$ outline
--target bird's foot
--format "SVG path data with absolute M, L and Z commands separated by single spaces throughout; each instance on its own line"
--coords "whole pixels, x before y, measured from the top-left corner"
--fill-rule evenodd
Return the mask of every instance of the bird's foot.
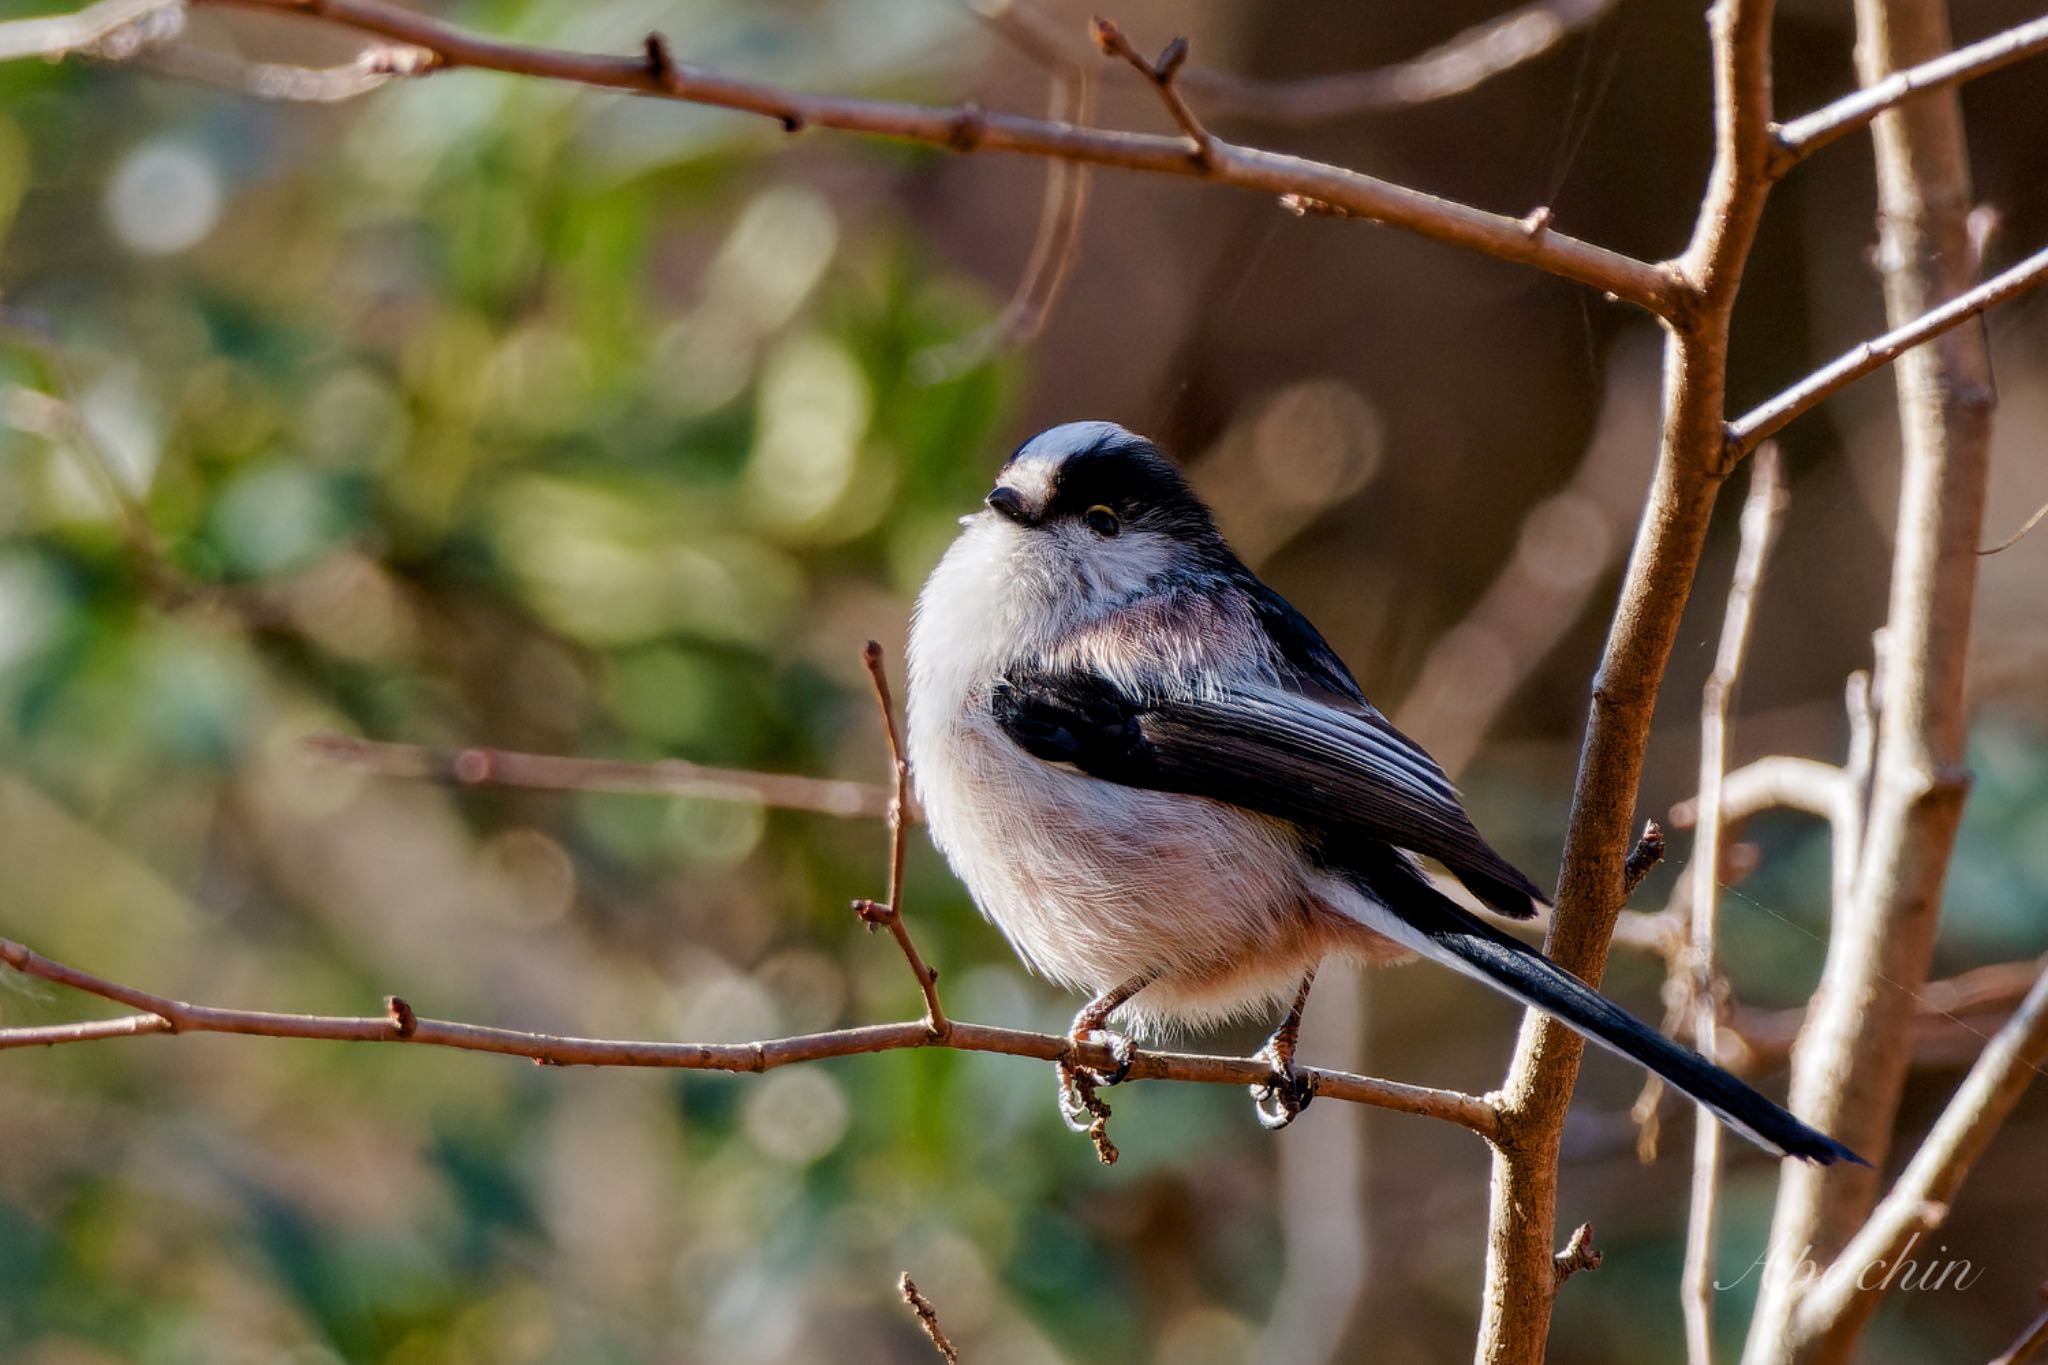
M 1293 1059 L 1293 1047 L 1281 1047 L 1277 1038 L 1256 1054 L 1256 1059 L 1270 1062 L 1274 1071 L 1265 1082 L 1248 1087 L 1254 1100 L 1256 1118 L 1262 1126 L 1270 1131 L 1287 1127 L 1312 1102 L 1318 1087 L 1314 1073 L 1297 1068 Z
M 1118 1151 L 1107 1135 L 1107 1123 L 1112 1114 L 1109 1106 L 1097 1093 L 1098 1089 L 1119 1084 L 1129 1076 L 1135 1047 L 1127 1036 L 1102 1028 L 1078 1029 L 1073 1036 L 1076 1042 L 1103 1044 L 1117 1064 L 1108 1072 L 1073 1065 L 1065 1060 L 1056 1063 L 1059 1109 L 1063 1120 L 1072 1131 L 1089 1136 L 1103 1165 L 1114 1164 Z
M 1097 1043 L 1106 1047 L 1116 1065 L 1109 1072 L 1089 1071 L 1090 1075 L 1096 1084 L 1103 1086 L 1116 1086 L 1127 1079 L 1132 1067 L 1135 1051 L 1134 1043 L 1129 1036 L 1104 1028 L 1086 1028 L 1073 1034 L 1074 1041 L 1082 1043 Z
M 1120 1084 L 1129 1077 L 1135 1050 L 1133 1042 L 1128 1036 L 1102 1028 L 1083 1028 L 1071 1035 L 1078 1043 L 1096 1043 L 1105 1046 L 1116 1064 L 1110 1071 L 1100 1071 L 1063 1061 L 1057 1062 L 1060 1113 L 1072 1131 L 1087 1133 L 1101 1120 L 1107 1117 L 1107 1105 L 1096 1096 L 1095 1090 Z

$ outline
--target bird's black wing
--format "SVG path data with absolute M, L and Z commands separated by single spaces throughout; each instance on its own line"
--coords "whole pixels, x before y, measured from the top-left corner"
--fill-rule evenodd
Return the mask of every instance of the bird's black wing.
M 1211 798 L 1293 822 L 1318 835 L 1326 855 L 1341 863 L 1353 841 L 1378 841 L 1438 859 L 1490 905 L 1511 916 L 1529 917 L 1545 895 L 1484 841 L 1459 803 L 1455 789 L 1436 762 L 1358 699 L 1319 700 L 1293 688 L 1246 685 L 1204 695 L 1153 697 L 1132 695 L 1099 673 L 1014 672 L 994 688 L 992 714 L 1006 734 L 1029 753 L 1119 784 Z

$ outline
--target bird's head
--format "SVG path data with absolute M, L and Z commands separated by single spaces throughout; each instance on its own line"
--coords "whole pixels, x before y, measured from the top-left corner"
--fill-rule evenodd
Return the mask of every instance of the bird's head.
M 1004 465 L 985 501 L 987 510 L 970 519 L 987 534 L 1000 536 L 1005 556 L 1014 559 L 1019 568 L 1076 584 L 1094 596 L 1123 597 L 1174 578 L 1224 570 L 1232 560 L 1211 514 L 1177 469 L 1150 441 L 1110 422 L 1067 423 L 1038 434 L 1019 448 Z

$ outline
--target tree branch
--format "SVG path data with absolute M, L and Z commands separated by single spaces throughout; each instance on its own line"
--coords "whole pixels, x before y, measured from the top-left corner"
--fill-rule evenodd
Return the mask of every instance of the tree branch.
M 2009 1347 L 1992 1361 L 1989 1365 L 2024 1365 L 2048 1346 L 2048 1308 L 2044 1308 L 2021 1333 Z M 2043 1298 L 2048 1300 L 2048 1284 L 2043 1284 Z
M 1819 149 L 1874 121 L 1882 113 L 1921 93 L 1961 84 L 2048 50 L 2048 14 L 1985 39 L 1888 76 L 1800 118 L 1771 127 L 1774 146 L 1771 171 L 1776 178 Z
M 1986 1036 L 1963 1016 L 1994 1015 L 2017 1008 L 2040 975 L 2039 963 L 2028 961 L 1987 964 L 1924 985 L 1912 1002 L 1914 1031 L 1913 1050 L 1915 1065 L 1951 1064 L 1965 1045 L 1964 1059 L 1974 1058 L 1986 1042 Z M 1790 1055 L 1810 1012 L 1807 1006 L 1776 1010 L 1736 1007 L 1726 1029 L 1739 1045 L 1740 1053 L 1722 1062 L 1738 1074 L 1755 1074 L 1781 1064 Z
M 76 53 L 111 60 L 128 59 L 148 47 L 172 39 L 184 28 L 185 0 L 99 0 L 76 13 L 11 20 L 0 24 L 0 61 L 34 56 L 54 60 Z
M 1690 870 L 1692 883 L 1689 970 L 1684 976 L 1693 1013 L 1693 1040 L 1696 1050 L 1710 1062 L 1718 1060 L 1720 1016 L 1724 1003 L 1717 962 L 1717 920 L 1724 821 L 1723 791 L 1729 711 L 1751 638 L 1755 601 L 1787 499 L 1777 447 L 1768 445 L 1758 453 L 1741 519 L 1741 540 L 1714 665 L 1703 687 L 1697 831 Z M 1681 1288 L 1689 1360 L 1695 1365 L 1713 1365 L 1711 1302 L 1713 1259 L 1718 1234 L 1722 1127 L 1703 1104 L 1697 1107 L 1690 1215 Z
M 922 1018 L 745 1043 L 662 1042 L 568 1037 L 415 1016 L 402 1000 L 383 1017 L 333 1016 L 252 1011 L 188 1003 L 134 989 L 44 957 L 16 941 L 0 939 L 0 962 L 22 973 L 113 1001 L 136 1012 L 128 1017 L 62 1025 L 0 1028 L 0 1050 L 112 1039 L 159 1033 L 216 1033 L 340 1042 L 403 1043 L 522 1057 L 540 1064 L 656 1068 L 757 1073 L 796 1063 L 922 1047 L 1003 1054 L 1108 1071 L 1118 1065 L 1108 1046 L 1049 1034 L 953 1021 L 943 1038 L 935 1037 Z M 1344 1073 L 1303 1067 L 1317 1078 L 1318 1095 L 1444 1120 L 1490 1139 L 1498 1129 L 1493 1106 L 1487 1098 Z M 1271 1080 L 1271 1064 L 1256 1059 L 1140 1050 L 1133 1053 L 1131 1078 L 1246 1086 Z
M 1087 128 L 962 105 L 951 108 L 802 93 L 767 83 L 744 80 L 677 62 L 657 34 L 639 56 L 612 56 L 578 53 L 493 39 L 378 0 L 192 0 L 196 2 L 319 19 L 433 52 L 440 67 L 495 70 L 716 107 L 769 118 L 791 132 L 818 127 L 911 141 L 960 152 L 1010 152 L 1167 175 L 1198 178 L 1280 196 L 1295 195 L 1448 244 L 1560 274 L 1666 317 L 1680 306 L 1673 278 L 1665 268 L 1553 231 L 1329 164 L 1210 138 L 1207 158 L 1193 159 L 1183 138 Z
M 1180 85 L 1199 96 L 1213 116 L 1243 118 L 1280 126 L 1302 127 L 1348 116 L 1410 109 L 1459 95 L 1550 52 L 1570 36 L 1590 28 L 1615 8 L 1619 0 L 1533 0 L 1467 29 L 1414 57 L 1370 69 L 1303 78 L 1263 79 L 1189 63 L 1179 74 Z M 1049 66 L 1070 60 L 1068 34 L 1038 7 L 1021 0 L 977 0 L 975 12 L 1038 61 Z
M 1934 345 L 1908 351 L 1894 373 L 1903 454 L 1889 600 L 1872 703 L 1879 720 L 1858 840 L 1838 864 L 1827 954 L 1811 1014 L 1793 1056 L 1790 1108 L 1880 1165 L 1889 1150 L 1911 1054 L 1914 997 L 1931 964 L 1947 872 L 1967 793 L 1965 679 L 1990 459 L 1991 410 L 1995 400 L 1988 346 L 1981 328 L 1959 328 Z M 1967 216 L 1973 195 L 1959 98 L 1950 88 L 1890 109 L 1873 127 L 1886 316 L 1902 346 L 1966 319 L 1982 306 L 2048 275 L 2048 251 L 1973 289 L 1978 263 Z M 1769 1241 L 1830 1266 L 1864 1225 L 1878 1194 L 1876 1170 L 1845 1165 L 1833 1171 L 1787 1168 L 1780 1183 Z M 1952 46 L 1945 0 L 1856 0 L 1858 76 L 1868 86 L 1942 55 Z M 1806 1289 L 1776 1277 L 1761 1287 L 1744 1358 L 1752 1364 L 1846 1362 L 1865 1319 L 1843 1314 L 1810 1332 Z
M 866 899 L 854 901 L 853 909 L 871 930 L 878 925 L 887 925 L 916 979 L 926 1007 L 924 1023 L 934 1039 L 944 1040 L 951 1027 L 937 992 L 938 971 L 926 963 L 916 947 L 902 915 L 901 901 L 910 805 L 910 767 L 901 742 L 901 736 L 887 678 L 881 645 L 870 640 L 864 648 L 864 661 L 873 683 L 888 746 L 894 785 L 887 812 L 889 835 L 888 883 L 889 899 L 885 905 Z
M 304 742 L 307 752 L 321 758 L 392 778 L 437 780 L 463 786 L 496 785 L 538 789 L 635 793 L 751 803 L 847 818 L 884 818 L 890 813 L 891 791 L 868 783 L 709 767 L 678 759 L 639 761 L 550 755 L 483 747 L 446 749 L 379 741 L 329 733 L 310 736 Z
M 1767 810 L 1790 809 L 1831 821 L 1840 816 L 1842 803 L 1851 795 L 1845 770 L 1824 761 L 1789 755 L 1769 755 L 1726 773 L 1720 800 L 1724 820 L 1732 824 L 1740 824 Z M 1672 805 L 1668 816 L 1674 828 L 1692 829 L 1699 817 L 1699 797 L 1695 796 Z
M 1122 59 L 1152 83 L 1169 113 L 1193 144 L 1192 158 L 1205 171 L 1214 161 L 1214 140 L 1190 107 L 1176 84 L 1176 76 L 1187 58 L 1189 47 L 1185 38 L 1178 37 L 1171 41 L 1156 61 L 1146 59 L 1135 48 L 1117 25 L 1108 19 L 1097 17 L 1091 24 L 1091 37 L 1105 54 Z
M 913 358 L 913 373 L 926 382 L 936 382 L 965 372 L 996 355 L 1036 339 L 1043 331 L 1077 261 L 1089 198 L 1089 167 L 1082 163 L 1056 158 L 1048 160 L 1045 191 L 1030 257 L 1009 301 L 995 320 L 963 337 L 925 349 Z M 1094 118 L 1095 76 L 1091 69 L 1054 60 L 1050 120 L 1087 126 Z
M 959 1365 L 959 1354 L 942 1328 L 935 1308 L 906 1271 L 901 1274 L 898 1284 L 899 1293 L 913 1312 L 920 1326 L 935 1350 L 948 1365 Z
M 1867 1269 L 1892 1262 L 1914 1236 L 1925 1236 L 1944 1221 L 1961 1183 L 2048 1056 L 2048 970 L 2042 970 L 2022 1005 L 1988 1045 L 1896 1183 L 1820 1278 L 1804 1291 L 1794 1315 L 1795 1338 L 1810 1341 L 1868 1317 L 1890 1278 L 1870 1286 Z
M 1574 34 L 1589 29 L 1613 10 L 1618 0 L 1534 0 L 1463 31 L 1437 46 L 1406 60 L 1373 69 L 1302 79 L 1262 80 L 1206 68 L 1189 68 L 1181 82 L 1201 97 L 1213 116 L 1248 118 L 1275 125 L 1299 127 L 1347 116 L 1413 108 L 1468 92 L 1484 82 L 1545 55 Z
M 1728 470 L 1723 434 L 1728 336 L 1734 301 L 1770 182 L 1765 174 L 1770 114 L 1770 0 L 1717 0 L 1710 17 L 1715 91 L 1715 159 L 1690 246 L 1677 263 L 1680 294 L 1667 343 L 1663 426 L 1656 472 L 1597 675 L 1574 791 L 1562 869 L 1546 950 L 1564 968 L 1597 986 L 1625 897 L 1625 868 L 1655 701 L 1697 568 L 1716 494 Z M 1533 1009 L 1526 1014 L 1500 1100 L 1502 1133 L 1492 1167 L 1485 1294 L 1476 1356 L 1491 1365 L 1542 1361 L 1553 1303 L 1558 1151 L 1584 1045 L 1569 1029 Z
M 1963 324 L 1997 304 L 2014 298 L 2048 280 L 2048 247 L 1994 277 L 1958 295 L 1885 334 L 1861 344 L 1728 425 L 1727 441 L 1730 452 L 1739 457 L 1839 390 L 1915 348 Z

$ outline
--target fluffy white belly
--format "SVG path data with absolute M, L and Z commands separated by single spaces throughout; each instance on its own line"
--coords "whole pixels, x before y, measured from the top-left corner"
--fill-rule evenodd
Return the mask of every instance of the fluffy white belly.
M 1143 974 L 1158 977 L 1125 1011 L 1139 1023 L 1201 1022 L 1242 1013 L 1292 995 L 1303 974 L 1333 948 L 1358 948 L 1362 927 L 1321 900 L 1310 886 L 1293 832 L 1283 823 L 1205 799 L 1120 787 L 1030 756 L 986 721 L 957 718 L 947 742 L 927 747 L 914 768 L 934 838 L 981 908 L 1033 968 L 1068 986 L 1099 992 Z

